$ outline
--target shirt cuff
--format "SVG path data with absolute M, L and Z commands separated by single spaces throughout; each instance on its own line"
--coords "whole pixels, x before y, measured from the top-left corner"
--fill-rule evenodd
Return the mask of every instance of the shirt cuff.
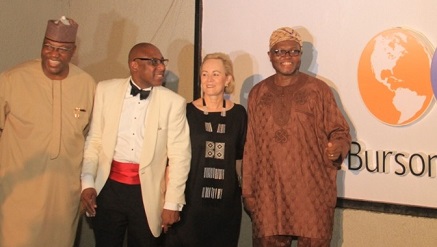
M 81 191 L 82 191 L 88 188 L 95 188 L 95 185 L 93 176 L 90 174 L 82 174 L 81 177 L 81 181 L 82 187 Z
M 164 207 L 164 209 L 175 211 L 182 211 L 184 205 L 182 204 L 169 202 L 165 202 Z

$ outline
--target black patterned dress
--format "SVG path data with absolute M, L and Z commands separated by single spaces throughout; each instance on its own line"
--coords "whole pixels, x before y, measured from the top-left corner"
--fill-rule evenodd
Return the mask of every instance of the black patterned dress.
M 241 202 L 241 192 L 236 171 L 235 161 L 242 158 L 247 125 L 247 117 L 245 108 L 237 103 L 227 111 L 225 117 L 221 116 L 221 112 L 210 112 L 206 115 L 190 102 L 187 106 L 187 117 L 189 124 L 192 149 L 192 156 L 191 167 L 185 191 L 187 203 L 181 214 L 181 221 L 171 227 L 165 238 L 166 246 L 185 246 L 194 247 L 201 246 L 214 247 L 227 247 L 238 246 L 238 240 L 240 229 L 242 211 Z M 211 123 L 212 131 L 208 132 L 205 127 L 205 123 Z M 219 124 L 225 124 L 224 130 L 219 128 Z

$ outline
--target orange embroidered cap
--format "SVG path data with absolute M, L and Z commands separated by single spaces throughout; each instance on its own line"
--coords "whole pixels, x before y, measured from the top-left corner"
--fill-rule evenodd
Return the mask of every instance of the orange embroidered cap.
M 269 50 L 276 44 L 282 41 L 291 40 L 298 42 L 301 47 L 303 45 L 301 36 L 300 35 L 297 31 L 289 27 L 283 27 L 276 29 L 271 35 L 269 45 Z

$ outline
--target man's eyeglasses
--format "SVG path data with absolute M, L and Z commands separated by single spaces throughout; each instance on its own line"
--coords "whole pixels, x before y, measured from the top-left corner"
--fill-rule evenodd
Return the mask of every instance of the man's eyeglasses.
M 51 52 L 56 51 L 60 53 L 61 54 L 67 54 L 72 51 L 74 47 L 60 47 L 54 46 L 50 44 L 47 43 L 43 45 L 44 50 L 48 52 Z
M 136 59 L 144 61 L 150 61 L 151 65 L 155 67 L 159 65 L 160 64 L 164 65 L 165 67 L 168 64 L 169 60 L 167 59 L 148 58 L 135 58 L 132 60 L 138 60 Z
M 287 54 L 292 57 L 299 56 L 301 54 L 301 50 L 287 50 L 277 49 L 272 51 L 274 55 L 278 56 L 279 57 L 283 57 L 287 55 L 285 54 Z

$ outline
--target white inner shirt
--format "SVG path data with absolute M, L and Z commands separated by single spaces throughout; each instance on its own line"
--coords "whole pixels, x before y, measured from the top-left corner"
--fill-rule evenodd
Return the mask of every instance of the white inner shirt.
M 131 86 L 129 86 L 124 99 L 122 111 L 120 118 L 117 140 L 113 159 L 120 162 L 129 163 L 139 163 L 144 139 L 145 125 L 145 119 L 146 117 L 151 95 L 145 100 L 140 100 L 140 94 L 133 96 L 130 94 L 131 90 Z M 132 83 L 139 88 L 136 84 L 132 79 Z M 151 87 L 143 90 L 151 90 Z

